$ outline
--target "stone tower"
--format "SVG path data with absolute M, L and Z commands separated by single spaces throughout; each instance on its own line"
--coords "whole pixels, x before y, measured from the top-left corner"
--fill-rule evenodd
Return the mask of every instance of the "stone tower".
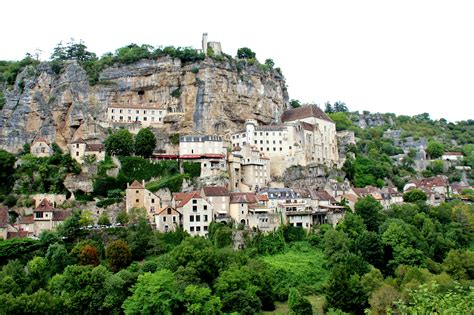
M 203 33 L 202 40 L 202 50 L 205 55 L 206 57 L 207 55 L 208 39 L 208 35 L 207 33 Z

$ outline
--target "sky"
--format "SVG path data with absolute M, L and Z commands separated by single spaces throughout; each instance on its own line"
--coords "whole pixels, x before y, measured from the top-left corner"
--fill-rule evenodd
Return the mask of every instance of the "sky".
M 79 1 L 29 0 L 6 0 L 2 4 L 0 60 L 19 60 L 28 52 L 32 53 L 37 49 L 42 49 L 41 59 L 47 60 L 57 43 L 82 39 L 90 50 L 99 55 L 133 43 L 157 46 L 188 46 L 201 48 L 202 32 L 208 32 L 208 41 L 220 41 L 225 53 L 235 56 L 238 47 L 250 47 L 261 63 L 270 58 L 283 70 L 291 99 L 297 99 L 304 103 L 316 103 L 323 107 L 325 102 L 344 101 L 351 111 L 388 112 L 407 115 L 414 115 L 426 112 L 434 119 L 444 118 L 450 121 L 474 119 L 474 2 L 470 0 L 400 0 L 396 1 L 374 0 L 281 1 L 253 0 L 226 1 L 208 0 L 154 1 L 136 0 L 132 1 L 86 0 Z

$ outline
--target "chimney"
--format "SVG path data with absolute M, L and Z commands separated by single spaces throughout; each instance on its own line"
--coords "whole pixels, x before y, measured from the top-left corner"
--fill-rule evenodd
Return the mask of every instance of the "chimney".
M 145 187 L 145 180 L 142 180 L 142 186 Z

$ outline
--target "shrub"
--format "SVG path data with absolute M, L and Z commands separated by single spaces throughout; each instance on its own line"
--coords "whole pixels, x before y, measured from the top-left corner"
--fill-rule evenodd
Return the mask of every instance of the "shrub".
M 17 197 L 13 195 L 9 194 L 11 195 L 6 196 L 5 200 L 3 201 L 4 205 L 10 208 L 15 206 L 17 203 Z
M 116 272 L 126 267 L 130 264 L 132 258 L 132 254 L 128 246 L 124 241 L 120 240 L 116 240 L 109 244 L 106 249 L 106 256 L 108 260 L 110 266 L 113 271 Z
M 308 299 L 304 298 L 297 289 L 291 288 L 289 292 L 288 303 L 289 308 L 290 310 L 289 314 L 293 315 L 312 315 L 313 313 L 311 304 Z
M 171 96 L 176 97 L 174 98 L 179 98 L 181 94 L 182 93 L 180 88 L 177 88 L 171 92 Z

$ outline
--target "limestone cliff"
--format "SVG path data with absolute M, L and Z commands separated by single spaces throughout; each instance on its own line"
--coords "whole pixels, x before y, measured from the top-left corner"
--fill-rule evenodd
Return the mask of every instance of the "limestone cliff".
M 159 104 L 168 111 L 163 124 L 156 133 L 164 135 L 160 138 L 165 140 L 168 133 L 202 133 L 223 134 L 241 127 L 245 119 L 253 118 L 265 125 L 277 120 L 279 116 L 288 105 L 288 96 L 284 79 L 277 71 L 262 71 L 256 66 L 237 67 L 237 63 L 226 60 L 219 61 L 209 58 L 199 62 L 182 64 L 180 60 L 165 57 L 152 60 L 144 60 L 128 65 L 116 65 L 101 71 L 99 83 L 93 86 L 88 83 L 86 72 L 76 61 L 67 62 L 59 74 L 56 74 L 48 63 L 43 63 L 35 68 L 26 68 L 18 76 L 14 89 L 5 91 L 6 103 L 0 115 L 0 147 L 14 152 L 40 135 L 64 148 L 75 137 L 100 141 L 105 138 L 107 129 L 106 112 L 108 106 L 112 104 L 123 104 L 146 101 Z

